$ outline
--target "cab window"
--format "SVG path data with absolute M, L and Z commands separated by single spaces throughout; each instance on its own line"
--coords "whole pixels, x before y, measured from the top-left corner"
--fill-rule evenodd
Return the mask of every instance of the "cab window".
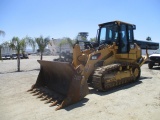
M 117 40 L 118 38 L 118 29 L 117 25 L 111 24 L 107 25 L 106 25 L 100 28 L 100 37 L 99 35 L 100 44 L 105 44 L 103 43 L 107 44 L 111 44 Z
M 128 25 L 128 38 L 129 42 L 133 42 L 133 29 L 131 25 Z
M 126 25 L 125 24 L 121 24 L 121 25 L 120 29 L 121 27 L 120 35 L 120 46 L 119 46 L 121 53 L 127 53 L 128 49 L 128 45 L 126 31 Z

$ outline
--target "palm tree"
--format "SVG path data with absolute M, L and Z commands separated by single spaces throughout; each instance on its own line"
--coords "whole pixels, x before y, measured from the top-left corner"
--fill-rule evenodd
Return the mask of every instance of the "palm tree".
M 41 37 L 35 38 L 35 43 L 31 43 L 34 44 L 35 44 L 36 43 L 38 47 L 38 51 L 40 52 L 40 60 L 44 59 L 43 58 L 43 53 L 45 49 L 50 42 L 50 41 L 49 37 L 43 38 L 43 36 L 39 36 Z M 36 45 L 32 45 L 34 46 Z
M 13 49 L 14 50 L 16 50 L 17 54 L 17 71 L 20 72 L 20 53 L 23 53 L 24 52 L 27 45 L 26 39 L 25 38 L 21 39 L 20 39 L 17 37 L 13 37 L 10 43 L 9 42 L 9 47 Z

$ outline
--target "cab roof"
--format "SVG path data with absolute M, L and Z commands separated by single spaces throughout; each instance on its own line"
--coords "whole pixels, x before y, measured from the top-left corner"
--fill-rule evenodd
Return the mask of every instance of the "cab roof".
M 125 22 L 117 20 L 115 21 L 114 21 L 103 23 L 99 24 L 99 26 L 102 26 L 107 24 L 114 23 L 116 22 L 118 25 L 123 24 L 133 25 L 132 26 L 135 24 L 132 24 Z

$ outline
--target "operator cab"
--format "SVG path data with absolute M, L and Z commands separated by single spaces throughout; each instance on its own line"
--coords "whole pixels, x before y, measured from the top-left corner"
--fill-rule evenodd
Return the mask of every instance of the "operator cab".
M 114 41 L 118 47 L 118 53 L 128 53 L 130 49 L 133 45 L 134 36 L 133 34 L 133 30 L 137 29 L 136 28 L 136 26 L 132 24 L 127 23 L 119 21 L 112 21 L 114 22 L 102 23 L 104 24 L 99 24 L 98 43 L 100 45 L 105 44 L 112 45 Z

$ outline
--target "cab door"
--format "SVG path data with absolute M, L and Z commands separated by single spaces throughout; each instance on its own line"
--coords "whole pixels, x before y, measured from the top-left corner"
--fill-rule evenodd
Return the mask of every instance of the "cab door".
M 128 40 L 127 29 L 127 25 L 125 24 L 121 24 L 120 26 L 119 39 L 119 44 L 120 42 L 119 47 L 119 53 L 125 53 L 123 54 L 128 53 L 129 49 L 128 51 L 128 45 L 129 47 L 128 42 L 129 44 Z

